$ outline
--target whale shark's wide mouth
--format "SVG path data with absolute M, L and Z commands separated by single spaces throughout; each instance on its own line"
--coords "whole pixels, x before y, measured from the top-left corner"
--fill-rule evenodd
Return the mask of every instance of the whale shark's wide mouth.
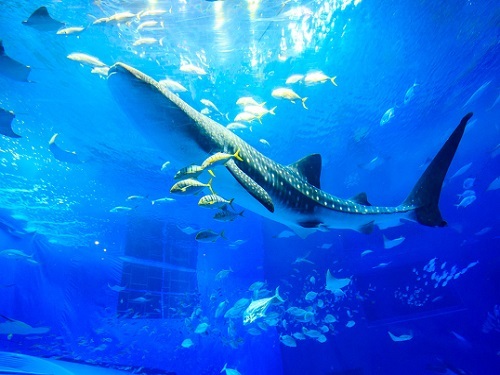
M 179 101 L 184 103 L 184 109 L 189 108 L 191 114 L 198 113 L 174 94 L 162 87 L 153 78 L 126 64 L 117 61 L 110 69 L 107 80 L 108 86 L 114 99 L 131 120 L 138 131 L 149 141 L 168 156 L 170 160 L 179 162 L 179 168 L 207 157 L 205 153 L 201 150 L 199 144 L 200 134 L 193 118 L 182 109 L 176 102 Z

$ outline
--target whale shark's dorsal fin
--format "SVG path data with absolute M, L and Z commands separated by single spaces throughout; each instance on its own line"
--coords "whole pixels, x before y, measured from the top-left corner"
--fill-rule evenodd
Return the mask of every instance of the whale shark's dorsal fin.
M 238 182 L 256 199 L 268 210 L 271 212 L 274 212 L 274 205 L 270 196 L 265 189 L 258 184 L 249 176 L 240 169 L 234 161 L 235 160 L 231 160 L 225 165 L 229 171 Z
M 320 182 L 322 163 L 321 154 L 311 154 L 301 159 L 294 163 L 289 165 L 288 167 L 298 174 L 310 184 L 314 186 L 319 189 L 321 189 Z
M 367 198 L 367 194 L 364 192 L 362 192 L 350 198 L 349 200 L 355 203 L 360 204 L 366 206 L 372 206 L 369 202 Z

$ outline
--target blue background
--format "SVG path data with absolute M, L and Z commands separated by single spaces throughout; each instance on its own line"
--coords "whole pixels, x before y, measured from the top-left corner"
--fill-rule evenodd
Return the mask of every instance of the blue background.
M 19 139 L 0 136 L 0 249 L 20 249 L 39 263 L 0 258 L 0 315 L 36 326 L 51 327 L 45 335 L 0 335 L 0 349 L 124 369 L 141 368 L 142 373 L 217 374 L 226 363 L 243 374 L 428 374 L 442 373 L 499 374 L 500 329 L 499 274 L 498 190 L 487 189 L 499 174 L 500 7 L 494 1 L 360 1 L 258 2 L 236 1 L 212 2 L 148 1 L 1 1 L 0 6 L 0 37 L 8 56 L 31 67 L 30 82 L 16 82 L 0 74 L 0 107 L 16 114 L 12 126 Z M 177 202 L 151 206 L 150 200 L 168 197 L 177 165 L 160 172 L 169 151 L 155 149 L 114 102 L 104 78 L 90 72 L 91 68 L 66 58 L 72 52 L 88 53 L 110 65 L 120 60 L 159 80 L 169 76 L 189 89 L 179 96 L 200 111 L 200 99 L 210 99 L 231 120 L 240 112 L 235 100 L 250 95 L 277 107 L 275 116 L 269 115 L 238 135 L 272 159 L 286 165 L 314 152 L 323 156 L 322 189 L 345 199 L 365 190 L 374 205 L 393 206 L 401 203 L 434 155 L 466 112 L 474 112 L 444 184 L 440 204 L 447 228 L 428 228 L 412 223 L 367 235 L 348 231 L 317 232 L 304 240 L 297 237 L 278 238 L 287 228 L 246 211 L 243 217 L 229 223 L 215 222 L 211 213 L 196 206 L 197 197 L 175 197 Z M 132 247 L 146 250 L 166 247 L 195 254 L 196 302 L 179 306 L 175 318 L 153 319 L 143 311 L 134 318 L 118 313 L 124 297 L 107 286 L 123 285 L 124 261 L 120 258 Z M 213 317 L 218 304 L 227 299 L 231 307 L 239 298 L 251 298 L 250 283 L 261 280 L 272 291 L 279 285 L 286 302 L 269 309 L 279 313 L 279 324 L 253 337 L 239 320 L 235 322 L 236 338 L 230 338 L 228 319 Z M 316 321 L 304 327 L 320 327 L 327 312 L 338 317 L 324 344 L 308 338 L 293 348 L 281 344 L 280 336 L 302 330 L 285 311 L 291 306 L 316 309 Z M 285 85 L 286 77 L 317 70 L 336 77 L 337 87 L 328 82 L 312 86 L 297 84 L 290 87 L 306 99 L 308 108 L 271 97 L 272 90 Z M 83 32 L 67 36 L 28 27 L 21 23 L 41 4 L 68 26 L 86 26 Z M 92 25 L 93 20 L 123 11 L 137 12 L 154 8 L 168 10 L 164 15 L 147 18 L 164 22 L 151 31 L 137 31 L 138 18 L 118 24 Z M 433 257 L 439 273 L 479 262 L 444 287 L 417 278 Z M 188 226 L 224 231 L 228 239 L 204 245 L 178 229 Z M 324 290 L 326 269 L 338 277 L 353 278 L 343 298 Z M 54 133 L 60 133 L 56 143 L 63 149 L 75 151 L 82 163 L 76 165 L 55 159 L 47 144 Z M 457 207 L 465 178 L 475 178 L 476 199 L 468 208 Z M 189 75 L 178 70 L 183 60 L 206 69 L 206 76 Z M 404 235 L 405 241 L 393 249 L 383 249 L 383 234 L 391 239 Z M 310 290 L 321 293 L 324 309 L 303 299 Z M 140 36 L 162 39 L 161 44 L 133 46 Z M 398 335 L 413 332 L 413 340 L 394 343 L 387 332 Z M 204 319 L 211 325 L 205 336 L 192 331 Z M 394 118 L 380 127 L 382 115 L 394 107 Z M 113 207 L 127 205 L 134 209 L 127 213 L 109 213 Z M 222 282 L 215 279 L 219 270 L 234 270 Z M 148 197 L 136 204 L 125 201 L 131 194 Z M 415 82 L 414 97 L 405 105 L 405 93 Z M 214 112 L 210 115 L 224 126 L 231 122 Z M 179 345 L 188 337 L 196 344 L 187 350 Z M 296 258 L 307 254 L 312 263 L 293 263 Z M 461 167 L 471 163 L 465 174 L 452 177 Z M 350 319 L 357 323 L 352 329 L 344 326 Z M 135 295 L 148 295 L 148 290 L 134 290 Z M 388 267 L 372 268 L 386 262 Z

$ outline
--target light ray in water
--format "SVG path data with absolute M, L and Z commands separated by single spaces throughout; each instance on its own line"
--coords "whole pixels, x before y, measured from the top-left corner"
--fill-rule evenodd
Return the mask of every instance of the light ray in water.
M 175 265 L 170 263 L 138 258 L 129 256 L 120 256 L 119 259 L 125 262 L 152 267 L 160 268 L 170 270 L 174 270 L 184 272 L 191 272 L 195 274 L 196 270 L 191 268 Z

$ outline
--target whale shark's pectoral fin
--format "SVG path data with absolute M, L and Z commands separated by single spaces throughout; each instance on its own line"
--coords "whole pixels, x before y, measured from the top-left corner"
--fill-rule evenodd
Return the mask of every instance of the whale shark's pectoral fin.
M 236 180 L 256 199 L 268 210 L 271 212 L 274 212 L 274 205 L 270 196 L 265 189 L 258 184 L 250 177 L 239 168 L 233 160 L 230 160 L 226 165 L 226 167 Z

